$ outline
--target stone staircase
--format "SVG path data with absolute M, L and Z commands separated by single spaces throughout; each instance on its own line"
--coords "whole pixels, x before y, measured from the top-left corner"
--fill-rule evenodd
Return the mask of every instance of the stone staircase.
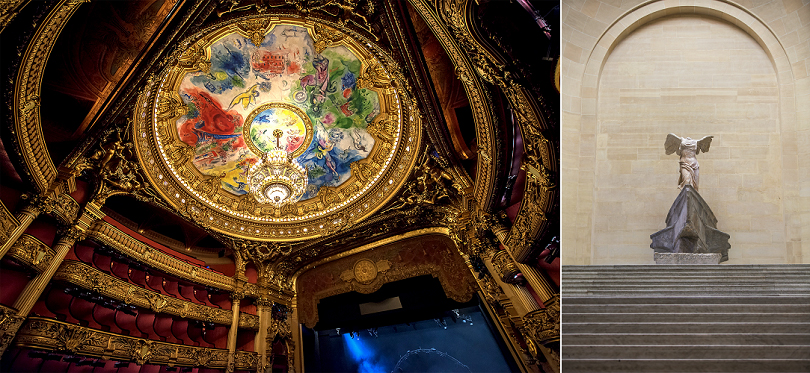
M 602 265 L 598 266 L 563 266 L 561 295 L 562 373 L 589 372 L 810 372 L 810 265 Z

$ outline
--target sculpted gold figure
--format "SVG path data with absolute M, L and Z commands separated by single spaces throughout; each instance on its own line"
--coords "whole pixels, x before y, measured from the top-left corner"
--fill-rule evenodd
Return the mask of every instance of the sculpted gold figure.
M 695 156 L 701 152 L 708 152 L 713 136 L 706 136 L 699 140 L 695 140 L 688 137 L 682 138 L 671 133 L 666 136 L 665 149 L 667 155 L 671 154 L 675 151 L 680 157 L 680 166 L 679 189 L 687 185 L 692 186 L 698 192 L 699 165 Z

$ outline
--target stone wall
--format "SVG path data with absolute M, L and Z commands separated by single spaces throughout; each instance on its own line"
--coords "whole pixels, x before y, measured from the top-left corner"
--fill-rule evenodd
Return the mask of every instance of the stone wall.
M 701 167 L 700 192 L 719 220 L 718 228 L 731 235 L 730 263 L 810 263 L 810 227 L 810 207 L 810 77 L 810 0 L 803 1 L 591 1 L 563 0 L 563 73 L 562 222 L 563 262 L 569 264 L 652 263 L 649 235 L 664 227 L 667 210 L 677 195 L 678 156 L 664 154 L 663 144 L 667 133 L 693 137 L 715 135 L 710 152 L 698 156 Z

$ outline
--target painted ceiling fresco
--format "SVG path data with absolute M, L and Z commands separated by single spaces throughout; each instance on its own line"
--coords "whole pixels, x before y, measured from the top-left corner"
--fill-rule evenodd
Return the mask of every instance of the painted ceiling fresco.
M 279 129 L 282 133 L 277 145 L 294 156 L 297 162 L 307 170 L 308 186 L 301 200 L 313 198 L 323 186 L 338 187 L 351 177 L 350 165 L 369 156 L 376 142 L 365 128 L 381 113 L 377 92 L 357 87 L 357 79 L 361 71 L 361 61 L 351 50 L 341 45 L 327 48 L 320 53 L 315 52 L 313 40 L 306 28 L 294 25 L 276 25 L 258 45 L 236 32 L 226 35 L 211 45 L 210 69 L 206 72 L 200 71 L 188 73 L 182 78 L 178 92 L 187 107 L 187 114 L 176 120 L 177 132 L 181 141 L 194 148 L 193 164 L 201 174 L 220 178 L 222 188 L 234 195 L 247 194 L 247 170 L 260 159 L 261 154 L 277 147 L 273 131 Z
M 374 41 L 354 36 L 314 20 L 252 16 L 224 21 L 201 31 L 182 41 L 162 72 L 151 79 L 138 97 L 133 130 L 138 157 L 149 180 L 163 200 L 193 219 L 231 236 L 270 241 L 289 241 L 322 236 L 365 219 L 384 206 L 402 188 L 414 166 L 422 144 L 421 117 L 409 89 L 402 89 L 405 80 L 398 64 Z M 284 203 L 266 198 L 271 190 L 292 198 Z

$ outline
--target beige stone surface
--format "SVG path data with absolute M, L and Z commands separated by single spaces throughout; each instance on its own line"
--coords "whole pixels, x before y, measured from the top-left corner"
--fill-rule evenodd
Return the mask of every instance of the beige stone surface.
M 664 156 L 663 145 L 667 132 L 695 138 L 714 134 L 711 152 L 700 155 L 702 194 L 719 219 L 718 228 L 731 235 L 730 263 L 810 263 L 810 108 L 810 1 L 726 1 L 712 0 L 616 1 L 563 1 L 562 114 L 562 218 L 563 263 L 572 264 L 653 263 L 649 235 L 663 227 L 667 210 L 677 194 L 677 160 Z

